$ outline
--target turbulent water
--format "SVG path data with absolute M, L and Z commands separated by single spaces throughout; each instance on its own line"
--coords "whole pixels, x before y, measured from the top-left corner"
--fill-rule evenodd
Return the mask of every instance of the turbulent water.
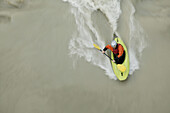
M 105 16 L 107 19 L 113 33 L 116 32 L 119 34 L 117 31 L 118 23 L 119 18 L 121 14 L 120 0 L 62 0 L 66 2 L 67 2 L 71 5 L 72 5 L 71 11 L 74 16 L 76 23 L 77 27 L 77 31 L 73 34 L 69 44 L 70 54 L 70 55 L 77 56 L 77 58 L 82 57 L 86 59 L 89 62 L 105 70 L 106 74 L 107 75 L 111 78 L 117 79 L 113 72 L 109 59 L 108 59 L 102 55 L 99 51 L 93 49 L 93 43 L 98 44 L 102 48 L 106 45 L 104 37 L 101 37 L 99 32 L 95 27 L 95 23 L 92 19 L 92 14 L 97 11 L 101 11 Z M 146 35 L 142 28 L 138 22 L 134 17 L 135 9 L 131 2 L 132 1 L 128 1 L 126 5 L 130 8 L 130 14 L 128 18 L 129 18 L 129 22 L 127 23 L 129 27 L 129 36 L 125 37 L 122 37 L 122 39 L 128 38 L 128 43 L 127 43 L 130 59 L 130 73 L 128 74 L 133 74 L 133 72 L 137 69 L 139 69 L 139 60 L 142 54 L 142 52 L 146 45 L 145 40 L 145 35 Z M 112 39 L 112 37 L 110 37 L 110 42 Z
M 170 78 L 169 74 L 170 62 L 169 58 L 170 54 L 169 47 L 170 49 L 170 0 L 0 0 L 0 113 L 170 113 L 170 89 Z M 93 43 L 97 44 L 102 48 L 111 42 L 112 38 L 113 32 L 117 33 L 125 43 L 129 52 L 130 60 L 130 72 L 131 76 L 124 82 L 116 81 L 116 77 L 113 73 L 109 59 L 93 47 Z M 109 77 L 103 76 L 108 75 Z

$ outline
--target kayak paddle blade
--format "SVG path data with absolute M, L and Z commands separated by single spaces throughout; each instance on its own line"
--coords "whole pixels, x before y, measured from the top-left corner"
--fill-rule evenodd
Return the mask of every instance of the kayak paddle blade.
M 101 50 L 101 49 L 98 45 L 94 44 L 93 45 L 96 49 Z
M 118 64 L 117 66 L 118 70 L 122 71 L 120 72 L 125 72 L 126 71 L 126 67 L 124 65 Z

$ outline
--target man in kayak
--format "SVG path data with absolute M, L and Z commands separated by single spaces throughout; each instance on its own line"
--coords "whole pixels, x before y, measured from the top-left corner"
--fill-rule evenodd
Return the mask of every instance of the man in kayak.
M 105 47 L 102 52 L 104 54 L 107 49 L 109 49 L 113 52 L 114 56 L 114 58 L 113 62 L 115 62 L 117 64 L 122 64 L 124 61 L 125 57 L 125 53 L 124 49 L 122 45 L 117 43 L 114 39 L 111 43 L 112 44 L 110 44 L 106 46 Z

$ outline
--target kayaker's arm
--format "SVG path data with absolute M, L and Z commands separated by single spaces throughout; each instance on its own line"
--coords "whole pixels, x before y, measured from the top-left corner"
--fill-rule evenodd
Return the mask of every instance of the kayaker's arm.
M 105 51 L 109 48 L 105 47 L 102 51 L 103 55 L 105 52 Z
M 109 48 L 106 47 L 102 50 L 105 51 Z
M 124 49 L 122 45 L 119 45 L 118 48 L 119 52 L 117 57 L 119 58 L 123 55 Z
M 111 45 L 107 45 L 107 47 L 106 45 L 102 52 L 103 53 L 105 53 L 106 50 L 110 48 Z

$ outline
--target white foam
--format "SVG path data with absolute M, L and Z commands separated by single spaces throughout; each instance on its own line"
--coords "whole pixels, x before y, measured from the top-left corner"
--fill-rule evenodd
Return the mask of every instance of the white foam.
M 145 41 L 145 37 L 146 37 L 145 33 L 143 29 L 135 18 L 134 16 L 135 12 L 135 9 L 133 5 L 131 5 L 133 4 L 129 2 L 129 6 L 130 5 L 132 11 L 131 12 L 129 25 L 130 29 L 130 33 L 129 48 L 129 52 L 130 66 L 130 70 L 129 74 L 133 74 L 134 71 L 138 69 L 139 69 L 139 60 L 142 54 L 142 52 L 146 46 L 147 45 Z
M 120 4 L 120 0 L 64 0 L 62 1 L 69 2 L 73 7 L 71 10 L 72 14 L 74 15 L 77 27 L 77 31 L 72 37 L 69 44 L 70 55 L 72 56 L 72 55 L 85 58 L 85 60 L 105 70 L 106 75 L 108 75 L 111 79 L 115 79 L 116 81 L 117 77 L 114 74 L 111 65 L 110 60 L 95 49 L 94 49 L 93 45 L 94 43 L 98 44 L 102 49 L 105 45 L 104 41 L 100 36 L 98 32 L 93 25 L 94 24 L 91 18 L 92 13 L 98 9 L 100 9 L 102 12 L 107 18 L 112 28 L 113 32 L 116 31 L 117 27 L 117 20 L 118 20 L 121 13 Z M 136 54 L 140 53 L 143 49 L 142 43 L 139 37 L 141 34 L 141 28 L 136 21 L 133 16 L 135 12 L 134 6 L 130 6 L 132 7 L 132 12 L 130 18 L 130 45 L 129 49 L 130 63 L 130 74 L 131 74 L 137 69 L 139 69 L 139 63 L 137 59 Z M 137 46 L 136 43 L 139 42 L 140 40 L 140 46 Z M 134 47 L 138 47 L 135 50 Z

